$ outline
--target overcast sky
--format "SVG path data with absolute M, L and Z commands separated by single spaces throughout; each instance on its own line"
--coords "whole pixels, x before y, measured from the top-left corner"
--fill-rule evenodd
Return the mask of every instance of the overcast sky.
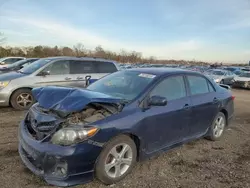
M 52 46 L 56 45 L 60 46 L 64 45 L 72 47 L 76 43 L 81 42 L 86 48 L 91 49 L 100 44 L 104 49 L 112 50 L 118 52 L 122 49 L 142 52 L 144 56 L 154 56 L 158 58 L 196 60 L 211 61 L 234 62 L 247 63 L 250 59 L 250 0 L 0 0 L 0 32 L 3 32 L 7 38 L 6 45 L 16 45 L 20 46 L 37 45 L 48 45 Z

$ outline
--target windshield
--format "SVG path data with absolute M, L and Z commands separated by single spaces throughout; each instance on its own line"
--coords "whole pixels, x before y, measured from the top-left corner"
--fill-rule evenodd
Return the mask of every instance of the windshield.
M 238 69 L 236 68 L 230 67 L 229 68 L 225 68 L 225 69 L 233 72 Z
M 223 71 L 212 70 L 214 71 L 210 71 L 209 73 L 215 75 L 220 75 L 221 76 L 225 74 Z
M 241 77 L 246 77 L 250 78 L 250 73 L 242 73 L 238 76 Z
M 21 60 L 14 63 L 10 64 L 6 67 L 11 68 L 27 63 L 25 62 L 28 62 L 31 60 L 24 59 L 25 60 Z
M 88 86 L 87 89 L 107 94 L 112 96 L 121 98 L 128 101 L 132 100 L 136 98 L 153 80 L 156 76 L 151 74 L 147 74 L 139 72 L 133 71 L 129 71 L 125 70 L 123 71 L 119 71 L 104 77 Z
M 25 74 L 31 74 L 36 71 L 40 68 L 42 67 L 51 61 L 50 59 L 41 59 L 39 60 L 38 60 L 35 62 L 21 69 L 20 72 L 24 73 Z

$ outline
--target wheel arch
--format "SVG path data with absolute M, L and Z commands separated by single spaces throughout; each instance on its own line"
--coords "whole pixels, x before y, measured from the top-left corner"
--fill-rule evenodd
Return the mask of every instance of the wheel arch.
M 34 88 L 30 87 L 20 87 L 22 88 L 17 88 L 11 92 L 11 94 L 9 98 L 9 105 L 12 106 L 11 103 L 11 99 L 14 93 L 19 90 L 23 89 L 27 89 L 31 90 Z
M 139 161 L 140 157 L 141 145 L 141 141 L 139 137 L 135 134 L 131 133 L 122 133 L 125 135 L 129 136 L 134 142 L 136 146 L 137 152 L 137 161 Z
M 226 125 L 228 125 L 228 114 L 227 110 L 223 108 L 223 109 L 220 110 L 220 112 L 224 114 L 226 119 Z

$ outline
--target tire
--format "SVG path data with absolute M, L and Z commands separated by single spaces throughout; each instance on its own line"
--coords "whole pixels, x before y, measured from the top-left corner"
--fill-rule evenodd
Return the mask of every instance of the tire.
M 209 140 L 214 141 L 219 140 L 222 136 L 225 130 L 226 126 L 226 120 L 225 115 L 221 112 L 219 112 L 213 121 L 213 122 L 208 131 L 207 137 L 205 137 Z M 220 118 L 222 122 L 222 124 L 220 125 L 218 125 Z M 216 127 L 217 125 L 217 128 Z M 216 131 L 217 130 L 217 133 Z
M 135 144 L 133 140 L 128 136 L 124 135 L 121 135 L 114 138 L 107 143 L 104 147 L 96 162 L 95 171 L 96 177 L 102 182 L 107 185 L 113 184 L 121 180 L 127 175 L 131 172 L 136 162 L 137 154 L 137 149 Z M 123 157 L 115 159 L 115 157 L 110 153 L 119 153 L 121 148 L 121 151 L 126 148 L 127 150 Z M 127 159 L 127 163 L 129 161 L 130 165 L 127 164 L 123 164 L 120 160 L 124 159 L 122 160 Z M 120 174 L 116 176 L 117 169 L 121 169 Z M 121 145 L 125 146 L 126 145 L 128 147 L 122 147 Z M 116 167 L 119 166 L 120 168 Z M 130 152 L 131 150 L 132 154 Z
M 35 101 L 33 97 L 30 89 L 19 89 L 17 90 L 13 93 L 11 97 L 10 102 L 13 108 L 19 110 L 26 110 L 30 108 L 34 103 Z M 22 100 L 23 100 L 23 103 L 19 101 Z

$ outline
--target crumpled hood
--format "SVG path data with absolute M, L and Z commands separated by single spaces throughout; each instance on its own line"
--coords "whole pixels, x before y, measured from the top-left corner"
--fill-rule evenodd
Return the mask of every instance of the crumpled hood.
M 48 86 L 49 87 L 44 87 L 36 88 L 32 90 L 32 93 L 34 97 L 41 107 L 51 110 L 52 109 L 54 110 L 68 113 L 81 111 L 85 106 L 91 103 L 108 103 L 117 104 L 122 101 L 122 99 L 113 97 L 102 93 L 96 92 L 90 90 L 77 88 L 58 87 Z

